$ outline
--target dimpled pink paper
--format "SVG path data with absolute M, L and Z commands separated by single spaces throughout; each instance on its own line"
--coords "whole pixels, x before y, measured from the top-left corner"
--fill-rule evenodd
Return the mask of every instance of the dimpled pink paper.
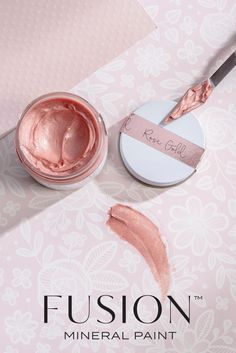
M 1 69 L 0 92 L 0 109 L 1 115 L 0 134 L 16 125 L 20 113 L 30 101 L 39 95 L 51 91 L 60 91 L 67 90 L 100 67 L 127 49 L 154 29 L 154 24 L 139 3 L 135 0 L 44 0 L 37 1 L 19 0 L 1 0 L 0 5 L 0 65 Z

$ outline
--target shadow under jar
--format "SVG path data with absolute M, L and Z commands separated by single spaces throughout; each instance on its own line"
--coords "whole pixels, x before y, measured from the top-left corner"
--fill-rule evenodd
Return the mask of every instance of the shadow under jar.
M 22 114 L 17 125 L 15 140 L 17 154 L 23 166 L 32 177 L 45 186 L 53 189 L 62 190 L 68 190 L 80 188 L 100 172 L 106 160 L 108 145 L 108 137 L 104 122 L 101 116 L 89 102 L 78 96 L 70 93 L 62 92 L 56 92 L 41 96 L 28 105 Z

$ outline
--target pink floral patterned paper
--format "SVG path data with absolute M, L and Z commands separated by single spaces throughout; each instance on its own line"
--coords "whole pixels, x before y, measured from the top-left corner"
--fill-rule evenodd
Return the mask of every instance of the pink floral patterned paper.
M 158 25 L 158 29 L 126 52 L 99 70 L 71 90 L 87 99 L 103 114 L 107 123 L 110 139 L 108 160 L 101 175 L 83 189 L 69 193 L 51 191 L 37 184 L 23 172 L 14 155 L 11 135 L 1 141 L 0 155 L 1 167 L 0 192 L 1 196 L 0 223 L 2 228 L 0 281 L 1 287 L 1 352 L 6 353 L 96 352 L 115 353 L 155 353 L 235 353 L 236 259 L 236 229 L 235 225 L 236 209 L 236 140 L 235 117 L 236 113 L 235 96 L 236 82 L 235 69 L 216 89 L 206 104 L 195 112 L 206 134 L 207 151 L 195 175 L 183 184 L 175 187 L 162 189 L 147 187 L 134 180 L 125 170 L 117 150 L 117 140 L 121 119 L 144 102 L 154 99 L 177 98 L 191 85 L 211 74 L 235 47 L 236 7 L 234 0 L 200 0 L 193 2 L 177 0 L 168 0 L 158 4 L 153 0 L 142 0 L 143 5 Z M 58 311 L 49 325 L 43 324 L 42 295 L 57 292 L 65 296 L 69 294 L 75 296 L 82 313 L 86 311 L 85 298 L 88 292 L 95 298 L 100 294 L 109 293 L 115 297 L 115 305 L 119 311 L 121 295 L 127 294 L 130 304 L 136 297 L 149 293 L 160 297 L 160 290 L 145 262 L 134 249 L 117 238 L 105 225 L 108 208 L 118 202 L 128 204 L 144 213 L 160 226 L 167 248 L 172 270 L 172 284 L 170 292 L 182 305 L 186 305 L 186 296 L 202 296 L 201 300 L 193 300 L 190 326 L 179 318 L 170 327 L 166 315 L 166 302 L 163 316 L 158 324 L 148 325 L 149 332 L 171 330 L 179 332 L 174 340 L 105 341 L 63 341 L 63 331 L 80 330 L 77 325 L 70 325 L 65 314 Z M 131 318 L 128 324 L 122 325 L 118 322 L 108 329 L 129 331 L 146 329 Z M 99 329 L 95 319 L 99 313 L 93 302 L 93 313 L 88 325 L 83 325 L 83 331 Z M 147 306 L 142 309 L 147 319 L 152 318 L 152 308 Z

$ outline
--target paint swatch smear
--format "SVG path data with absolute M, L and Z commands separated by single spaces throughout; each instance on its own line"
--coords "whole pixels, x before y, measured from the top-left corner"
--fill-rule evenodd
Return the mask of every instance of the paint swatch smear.
M 116 204 L 110 209 L 107 223 L 114 232 L 122 239 L 134 246 L 144 258 L 149 266 L 155 278 L 159 283 L 163 297 L 167 294 L 170 284 L 170 268 L 167 255 L 166 248 L 161 238 L 161 234 L 158 227 L 147 217 L 140 212 L 128 206 L 120 204 Z

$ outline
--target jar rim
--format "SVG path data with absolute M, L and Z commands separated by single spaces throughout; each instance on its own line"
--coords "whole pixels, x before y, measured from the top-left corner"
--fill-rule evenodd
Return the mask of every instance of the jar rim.
M 91 169 L 91 174 L 94 165 L 99 157 L 104 145 L 105 141 L 107 137 L 107 132 L 104 120 L 100 113 L 84 98 L 76 94 L 68 92 L 58 91 L 57 92 L 53 92 L 42 95 L 36 98 L 27 105 L 24 110 L 21 114 L 18 122 L 16 127 L 15 142 L 17 155 L 24 166 L 28 170 L 35 175 L 44 179 L 54 181 L 70 181 L 75 178 L 81 177 L 85 174 Z M 42 102 L 53 98 L 68 98 L 77 102 L 83 103 L 89 111 L 90 110 L 97 122 L 100 131 L 97 147 L 95 153 L 87 163 L 80 169 L 68 175 L 53 175 L 48 173 L 42 172 L 39 169 L 35 168 L 25 156 L 20 146 L 19 135 L 19 131 L 22 121 L 29 110 L 34 106 Z

